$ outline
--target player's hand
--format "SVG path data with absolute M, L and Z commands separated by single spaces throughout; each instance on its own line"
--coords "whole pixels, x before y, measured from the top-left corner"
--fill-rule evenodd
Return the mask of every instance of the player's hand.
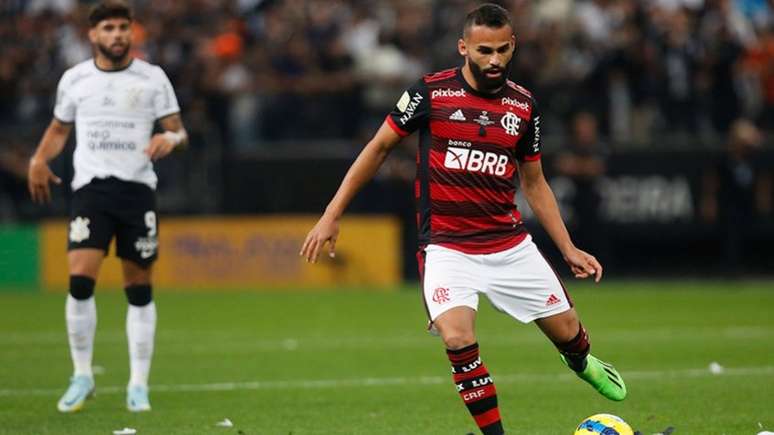
M 320 252 L 326 243 L 329 243 L 328 252 L 329 257 L 335 258 L 335 246 L 339 231 L 339 224 L 338 219 L 334 219 L 323 215 L 314 227 L 308 234 L 304 242 L 299 255 L 305 257 L 307 262 L 316 263 Z
M 162 133 L 156 133 L 151 139 L 149 146 L 144 150 L 145 154 L 149 156 L 150 159 L 154 161 L 163 158 L 172 152 L 177 145 L 171 141 Z
M 30 161 L 28 171 L 28 188 L 33 201 L 36 203 L 46 203 L 51 201 L 51 195 L 49 181 L 59 185 L 63 181 L 53 173 L 45 160 L 33 157 Z
M 584 251 L 573 247 L 570 252 L 564 255 L 564 259 L 569 266 L 575 278 L 583 279 L 594 275 L 595 282 L 599 282 L 601 280 L 603 273 L 603 269 L 601 265 L 595 257 Z

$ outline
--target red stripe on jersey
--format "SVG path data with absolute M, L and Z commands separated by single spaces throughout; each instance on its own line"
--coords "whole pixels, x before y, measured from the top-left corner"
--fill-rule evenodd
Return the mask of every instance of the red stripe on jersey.
M 520 232 L 515 232 L 513 236 L 503 238 L 499 238 L 483 242 L 477 243 L 471 240 L 462 240 L 458 242 L 442 242 L 433 240 L 437 235 L 431 236 L 431 243 L 468 254 L 488 254 L 502 251 L 513 248 L 522 242 L 528 234 L 522 225 Z
M 434 218 L 432 223 L 434 231 L 442 233 L 451 233 L 469 232 L 476 230 L 512 229 L 514 224 L 514 219 L 519 219 L 517 210 L 513 214 L 509 213 L 504 214 L 479 217 L 456 217 L 451 219 L 440 216 Z
M 539 154 L 531 155 L 525 155 L 524 158 L 525 161 L 536 161 L 541 159 L 541 153 L 537 153 Z
M 493 423 L 500 421 L 500 414 L 498 408 L 494 408 L 490 410 L 483 413 L 479 415 L 475 415 L 474 418 L 478 426 L 481 427 L 487 426 Z
M 526 121 L 522 121 L 518 136 L 508 135 L 503 127 L 499 124 L 499 116 L 496 123 L 484 127 L 485 135 L 480 135 L 481 125 L 470 123 L 463 124 L 446 120 L 431 120 L 430 125 L 434 135 L 446 137 L 455 137 L 459 140 L 466 140 L 471 142 L 484 140 L 488 143 L 499 144 L 504 148 L 514 148 L 517 142 L 527 130 L 528 126 Z
M 516 170 L 515 167 L 509 167 L 503 177 L 487 175 L 473 172 L 458 170 L 453 170 L 443 167 L 432 167 L 429 171 L 432 182 L 438 185 L 467 188 L 474 188 L 477 186 L 484 186 L 488 189 L 499 192 L 505 195 L 509 198 L 513 198 L 515 193 L 515 185 L 513 181 L 513 176 Z
M 449 69 L 434 73 L 425 75 L 424 79 L 426 83 L 431 83 L 455 77 L 457 72 L 457 68 L 451 68 Z
M 514 208 L 513 203 L 498 203 L 482 202 L 460 201 L 445 201 L 433 200 L 431 205 L 432 219 L 441 218 L 454 219 L 460 217 L 485 217 L 488 215 L 499 215 L 507 213 Z
M 508 112 L 512 112 L 521 118 L 526 121 L 531 119 L 532 109 L 532 105 L 529 100 L 521 98 L 508 98 L 511 101 L 523 103 L 519 105 L 502 104 L 502 99 L 487 99 L 476 97 L 460 98 L 440 98 L 432 102 L 433 113 L 431 113 L 432 119 L 448 119 L 456 110 L 461 110 L 465 118 L 469 121 L 473 121 L 485 115 L 492 121 L 499 123 L 500 118 Z M 497 119 L 493 119 L 496 115 Z
M 431 196 L 433 200 L 444 201 L 471 202 L 508 203 L 512 204 L 513 195 L 503 195 L 503 191 L 489 189 L 487 186 L 475 186 L 465 187 L 445 185 L 431 182 L 430 187 Z
M 400 128 L 394 121 L 391 116 L 388 115 L 386 118 L 386 121 L 388 124 L 399 136 L 404 137 L 408 136 L 410 133 L 407 132 Z

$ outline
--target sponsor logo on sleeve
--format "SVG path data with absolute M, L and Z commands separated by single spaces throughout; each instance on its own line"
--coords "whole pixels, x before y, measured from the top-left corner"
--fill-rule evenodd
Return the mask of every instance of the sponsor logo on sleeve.
M 407 91 L 404 91 L 404 92 L 398 101 L 396 105 L 397 109 L 403 114 L 406 110 L 408 106 L 411 99 L 410 96 Z
M 416 110 L 423 99 L 422 95 L 417 91 L 408 103 L 406 109 L 401 111 L 405 114 L 400 118 L 401 125 L 405 125 L 414 115 Z
M 532 146 L 535 153 L 539 152 L 540 140 L 540 116 L 536 116 L 534 119 L 534 140 Z

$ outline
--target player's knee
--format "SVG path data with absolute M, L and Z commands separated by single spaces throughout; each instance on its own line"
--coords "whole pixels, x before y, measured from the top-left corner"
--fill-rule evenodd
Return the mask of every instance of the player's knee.
M 152 300 L 152 287 L 148 284 L 144 284 L 142 285 L 132 285 L 125 287 L 125 293 L 129 304 L 135 306 L 144 306 L 149 304 Z
M 95 280 L 87 276 L 79 275 L 70 275 L 70 282 L 69 293 L 74 299 L 81 300 L 85 300 L 90 298 L 94 295 Z
M 447 349 L 454 350 L 461 349 L 476 343 L 476 339 L 474 334 L 470 333 L 466 333 L 462 331 L 455 331 L 448 334 L 442 336 L 444 343 Z

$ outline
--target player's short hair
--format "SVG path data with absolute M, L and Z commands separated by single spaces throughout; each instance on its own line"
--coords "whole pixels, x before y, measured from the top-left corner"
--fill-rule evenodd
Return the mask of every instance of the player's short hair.
M 121 0 L 103 0 L 94 6 L 89 13 L 89 23 L 92 28 L 97 26 L 103 20 L 114 18 L 125 18 L 132 22 L 132 11 L 129 5 L 125 2 Z
M 505 26 L 513 27 L 508 11 L 503 7 L 493 3 L 486 3 L 479 6 L 467 14 L 463 28 L 463 35 L 466 36 L 473 25 L 481 25 L 492 28 L 498 29 Z

